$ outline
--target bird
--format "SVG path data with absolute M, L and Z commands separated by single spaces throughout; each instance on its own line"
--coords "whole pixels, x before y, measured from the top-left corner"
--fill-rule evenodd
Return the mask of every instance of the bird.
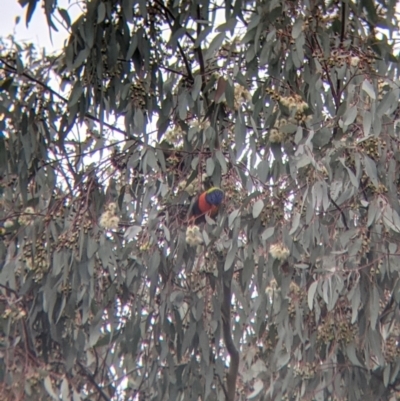
M 217 187 L 211 187 L 205 191 L 200 194 L 195 200 L 192 207 L 191 212 L 191 216 L 195 218 L 195 223 L 200 223 L 205 221 L 205 215 L 207 214 L 211 217 L 215 217 L 217 214 L 220 206 L 224 199 L 224 194 L 223 190 Z

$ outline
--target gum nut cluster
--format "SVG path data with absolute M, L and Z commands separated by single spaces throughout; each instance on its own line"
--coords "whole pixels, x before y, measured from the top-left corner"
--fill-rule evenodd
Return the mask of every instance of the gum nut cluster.
M 3 225 L 5 229 L 6 228 L 10 228 L 14 226 L 14 222 L 11 220 L 9 219 L 5 221 Z
M 174 127 L 174 128 L 166 132 L 166 133 L 164 136 L 165 141 L 172 144 L 179 144 L 182 140 L 185 135 L 184 131 L 179 127 Z
M 287 259 L 290 253 L 288 248 L 285 247 L 282 243 L 278 243 L 271 246 L 269 252 L 273 258 L 283 261 Z
M 112 202 L 106 206 L 106 209 L 101 216 L 99 222 L 100 226 L 104 228 L 105 229 L 114 229 L 118 228 L 119 220 L 120 220 L 118 216 L 116 216 L 116 210 L 117 206 L 116 203 Z
M 308 108 L 308 104 L 299 96 L 294 95 L 296 96 L 289 96 L 285 97 L 283 96 L 279 99 L 281 104 L 287 107 L 291 110 L 296 109 L 296 111 L 301 113 L 307 110 Z
M 246 88 L 239 84 L 240 85 L 235 85 L 234 92 L 234 107 L 236 111 L 237 110 L 241 107 L 239 106 L 246 101 L 248 102 L 251 101 L 251 97 L 252 98 L 250 93 Z
M 27 207 L 24 211 L 19 217 L 18 219 L 18 223 L 21 225 L 28 225 L 33 221 L 33 217 L 34 211 L 33 207 Z
M 354 56 L 350 58 L 350 64 L 352 67 L 356 67 L 358 66 L 360 62 L 360 58 L 358 56 Z
M 192 122 L 191 127 L 192 128 L 196 129 L 198 131 L 207 129 L 207 128 L 211 126 L 208 120 L 197 121 L 197 120 Z
M 275 279 L 271 280 L 270 284 L 266 287 L 265 292 L 267 295 L 272 296 L 278 289 L 278 285 Z
M 281 143 L 284 141 L 285 137 L 284 133 L 280 131 L 276 128 L 272 128 L 270 131 L 270 135 L 269 138 L 271 143 Z
M 288 124 L 288 122 L 285 118 L 281 118 L 276 121 L 274 127 L 270 130 L 270 134 L 269 139 L 271 143 L 281 143 L 285 141 L 286 137 L 285 133 L 283 132 L 281 128 L 286 125 Z
M 202 235 L 198 226 L 188 226 L 186 232 L 186 243 L 187 243 L 191 246 L 195 246 L 200 245 L 203 243 L 203 239 Z
M 190 196 L 194 196 L 198 192 L 199 186 L 199 178 L 195 178 L 188 186 L 186 180 L 181 181 L 178 186 L 178 188 L 181 192 L 183 190 L 187 192 Z M 207 176 L 204 172 L 201 178 L 201 182 L 203 182 L 206 180 Z

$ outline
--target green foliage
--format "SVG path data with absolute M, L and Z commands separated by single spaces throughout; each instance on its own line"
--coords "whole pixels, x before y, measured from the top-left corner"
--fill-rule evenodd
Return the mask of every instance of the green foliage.
M 61 54 L 48 55 L 31 45 L 3 38 L 0 43 L 0 382 L 2 399 L 123 400 L 396 400 L 400 383 L 399 320 L 400 284 L 399 123 L 399 67 L 393 39 L 398 32 L 394 1 L 377 2 L 225 1 L 95 0 L 79 2 L 82 12 L 75 20 L 53 0 L 42 2 L 50 29 L 59 19 L 70 34 Z M 206 215 L 206 223 L 195 228 L 187 213 L 195 194 L 214 185 L 224 189 L 226 203 L 214 221 Z M 28 24 L 38 1 L 23 1 Z

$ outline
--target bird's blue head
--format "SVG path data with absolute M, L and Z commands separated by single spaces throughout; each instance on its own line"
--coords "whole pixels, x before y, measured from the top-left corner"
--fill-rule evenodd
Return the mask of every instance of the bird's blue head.
M 207 203 L 209 203 L 211 205 L 220 205 L 222 202 L 224 198 L 224 193 L 220 188 L 216 187 L 212 187 L 206 191 L 206 196 L 205 196 Z

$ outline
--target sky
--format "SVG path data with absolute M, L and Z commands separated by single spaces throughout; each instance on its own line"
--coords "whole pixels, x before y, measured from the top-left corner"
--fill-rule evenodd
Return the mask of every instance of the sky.
M 1 13 L 0 36 L 3 37 L 13 33 L 18 41 L 32 42 L 40 48 L 45 48 L 50 52 L 61 49 L 65 40 L 68 36 L 68 32 L 64 28 L 60 26 L 59 32 L 51 31 L 51 38 L 45 14 L 39 1 L 28 27 L 26 27 L 25 18 L 27 7 L 22 8 L 17 0 L 7 0 L 7 7 L 2 8 Z M 67 9 L 70 14 L 72 21 L 79 11 L 76 1 L 68 0 L 58 0 L 58 7 Z M 21 17 L 19 22 L 16 26 L 16 16 Z M 55 14 L 57 18 L 62 19 L 57 11 Z

